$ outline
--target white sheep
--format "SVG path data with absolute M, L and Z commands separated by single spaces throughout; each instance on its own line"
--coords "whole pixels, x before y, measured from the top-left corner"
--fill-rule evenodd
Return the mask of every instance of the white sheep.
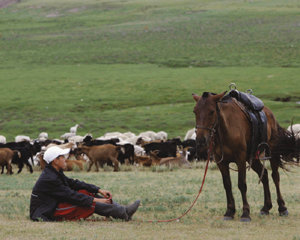
M 104 137 L 107 139 L 115 138 L 116 137 L 124 135 L 123 134 L 119 132 L 109 132 L 105 134 L 104 133 Z
M 185 136 L 184 140 L 191 139 L 196 139 L 195 128 L 188 130 Z
M 70 133 L 72 133 L 76 134 L 77 130 L 77 129 L 79 126 L 79 124 L 76 124 L 76 125 L 70 128 Z
M 71 137 L 76 135 L 76 133 L 70 133 L 72 132 L 68 133 L 65 133 L 59 137 L 62 139 L 67 139 Z
M 142 156 L 146 154 L 145 150 L 141 146 L 135 145 L 134 146 L 134 151 L 135 155 L 140 156 Z
M 19 142 L 26 141 L 30 142 L 31 140 L 29 136 L 19 135 L 15 137 L 15 142 Z
M 126 141 L 127 141 L 133 145 L 135 145 L 137 141 L 138 137 L 139 136 L 135 136 L 133 137 L 127 138 Z
M 51 143 L 46 146 L 45 150 L 49 149 L 51 147 L 56 146 L 62 149 L 71 148 L 73 149 L 76 148 L 76 144 L 70 142 L 68 143 L 58 145 L 54 143 Z
M 74 135 L 76 136 L 72 136 L 68 138 L 68 141 L 74 143 L 78 143 L 83 142 L 83 138 L 84 140 L 85 136 Z
M 39 142 L 40 141 L 44 141 L 48 139 L 48 133 L 46 132 L 41 132 L 38 137 Z
M 6 144 L 6 137 L 2 135 L 0 135 L 0 143 L 5 144 Z
M 132 138 L 137 136 L 133 133 L 131 132 L 126 132 L 122 134 L 124 135 L 122 136 L 126 136 L 128 138 Z
M 293 124 L 293 125 L 288 127 L 287 130 L 290 132 L 292 132 L 292 129 L 294 133 L 296 138 L 299 139 L 300 139 L 300 124 Z
M 158 131 L 160 132 L 157 132 L 155 141 L 156 140 L 167 140 L 168 136 L 168 134 L 167 133 L 163 131 Z
M 142 137 L 144 140 L 144 137 L 149 139 L 149 137 L 152 141 L 156 139 L 156 133 L 153 131 L 148 131 L 140 133 L 138 137 Z
M 146 136 L 140 136 L 139 134 L 138 139 L 142 138 L 141 139 L 146 142 L 151 142 L 152 140 L 152 139 Z

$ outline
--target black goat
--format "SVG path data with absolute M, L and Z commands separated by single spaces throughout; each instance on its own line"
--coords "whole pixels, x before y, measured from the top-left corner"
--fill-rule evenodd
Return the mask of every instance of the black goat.
M 106 140 L 102 140 L 92 139 L 92 137 L 88 135 L 89 136 L 86 136 L 83 140 L 84 145 L 89 146 L 101 145 L 108 144 L 116 145 L 120 140 L 118 138 L 114 138 Z

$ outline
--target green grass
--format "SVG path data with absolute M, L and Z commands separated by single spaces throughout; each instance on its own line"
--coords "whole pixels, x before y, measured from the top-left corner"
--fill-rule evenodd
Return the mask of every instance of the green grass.
M 223 221 L 222 218 L 226 208 L 226 199 L 221 176 L 214 163 L 210 164 L 204 188 L 194 208 L 178 222 L 166 223 L 147 223 L 146 220 L 163 220 L 180 216 L 190 205 L 198 193 L 204 171 L 204 163 L 194 164 L 191 169 L 180 168 L 153 172 L 151 168 L 145 168 L 131 167 L 131 171 L 114 172 L 101 170 L 97 172 L 67 172 L 66 175 L 100 186 L 111 191 L 115 200 L 122 204 L 132 203 L 136 199 L 141 199 L 142 204 L 132 221 L 127 223 L 117 220 L 106 222 L 99 216 L 91 216 L 97 222 L 39 223 L 29 221 L 29 201 L 32 188 L 40 173 L 36 168 L 32 175 L 26 169 L 19 175 L 7 176 L 1 175 L 0 204 L 0 226 L 2 239 L 55 239 L 174 239 L 230 239 L 261 239 L 262 234 L 267 239 L 277 240 L 282 239 L 296 239 L 300 236 L 298 231 L 300 190 L 298 182 L 300 181 L 299 168 L 293 168 L 291 172 L 287 173 L 280 171 L 281 177 L 281 188 L 283 197 L 290 213 L 288 217 L 278 217 L 275 187 L 270 177 L 270 184 L 273 206 L 269 216 L 260 216 L 259 211 L 263 204 L 263 193 L 262 184 L 258 184 L 258 177 L 252 170 L 247 172 L 248 200 L 250 204 L 252 223 L 239 223 L 242 207 L 242 202 L 240 193 L 237 186 L 237 173 L 231 170 L 233 191 L 236 202 L 237 212 L 234 221 Z
M 81 136 L 90 131 L 96 138 L 109 131 L 133 132 L 138 133 L 145 130 L 166 131 L 170 137 L 183 136 L 195 123 L 193 112 L 194 103 L 191 94 L 206 91 L 219 93 L 227 90 L 230 83 L 235 82 L 239 90 L 244 91 L 251 88 L 273 112 L 281 125 L 287 127 L 292 119 L 300 123 L 299 105 L 295 102 L 300 101 L 299 68 L 300 64 L 299 1 L 295 0 L 198 0 L 145 0 L 141 1 L 67 0 L 24 0 L 0 10 L 0 134 L 6 136 L 9 141 L 14 140 L 14 136 L 21 134 L 36 138 L 41 131 L 47 131 L 50 138 L 57 138 L 77 123 L 82 124 L 78 131 Z M 142 204 L 132 222 L 125 223 L 120 221 L 105 222 L 99 217 L 94 217 L 97 222 L 36 223 L 30 221 L 28 215 L 31 190 L 40 173 L 36 168 L 32 175 L 25 170 L 19 175 L 1 176 L 0 193 L 0 225 L 1 239 L 191 239 L 288 239 L 299 240 L 299 217 L 300 209 L 299 168 L 287 174 L 281 172 L 281 190 L 290 214 L 286 219 L 278 216 L 274 184 L 270 183 L 273 205 L 269 216 L 259 216 L 259 210 L 263 203 L 262 187 L 253 171 L 247 172 L 248 198 L 251 209 L 252 223 L 239 223 L 242 203 L 237 184 L 237 174 L 232 171 L 233 193 L 236 200 L 237 213 L 234 221 L 222 221 L 226 203 L 221 177 L 214 164 L 210 166 L 203 192 L 193 210 L 179 222 L 167 223 L 147 223 L 142 220 L 173 218 L 179 216 L 190 206 L 199 188 L 203 173 L 203 165 L 196 164 L 190 169 L 155 167 L 149 169 L 121 166 L 121 172 L 115 173 L 108 167 L 98 173 L 74 172 L 66 174 L 111 190 L 116 200 L 123 204 L 129 203 L 140 197 Z M 290 97 L 290 102 L 275 101 L 274 99 Z
M 118 1 L 109 3 L 102 1 L 86 1 L 86 5 L 80 6 L 73 2 L 62 3 L 53 1 L 40 4 L 34 1 L 28 1 L 3 10 L 0 19 L 2 23 L 0 27 L 2 48 L 0 60 L 12 64 L 18 63 L 35 64 L 95 64 L 110 64 L 121 63 L 132 64 L 147 63 L 160 64 L 173 67 L 205 66 L 256 66 L 299 67 L 299 32 L 296 26 L 299 20 L 298 7 L 295 1 L 280 1 L 276 4 L 271 4 L 267 0 L 262 4 L 257 1 L 252 4 L 238 3 L 234 1 L 215 1 L 216 4 L 211 4 L 207 1 L 164 1 L 160 2 L 150 0 L 146 1 L 129 1 L 125 3 Z
M 142 131 L 151 130 L 169 132 L 169 137 L 184 136 L 187 130 L 194 126 L 192 92 L 200 94 L 204 91 L 221 92 L 227 90 L 229 83 L 235 82 L 240 90 L 244 91 L 250 88 L 273 110 L 280 124 L 287 127 L 293 117 L 295 122 L 300 122 L 299 107 L 296 103 L 300 97 L 299 76 L 300 54 L 299 50 L 300 36 L 298 27 L 299 17 L 299 4 L 296 0 L 255 1 L 183 1 L 157 0 L 102 1 L 88 0 L 83 3 L 75 0 L 63 1 L 44 1 L 28 0 L 0 9 L 0 80 L 1 86 L 0 105 L 0 134 L 6 136 L 8 140 L 13 140 L 15 135 L 22 134 L 36 138 L 41 131 L 48 131 L 50 138 L 57 138 L 76 123 L 80 123 L 79 134 L 90 132 L 97 137 L 109 131 L 131 131 L 137 134 Z M 291 102 L 278 102 L 273 99 L 291 96 Z
M 71 65 L 55 66 L 51 65 L 47 67 L 33 67 L 29 69 L 21 67 L 10 70 L 2 70 L 3 76 L 7 76 L 2 85 L 5 89 L 0 97 L 2 104 L 0 111 L 1 118 L 0 125 L 0 133 L 13 139 L 16 134 L 25 134 L 35 138 L 42 131 L 47 131 L 50 138 L 57 138 L 65 132 L 76 123 L 80 123 L 79 134 L 90 132 L 99 137 L 107 131 L 131 131 L 137 133 L 147 130 L 164 131 L 168 132 L 170 137 L 184 136 L 187 130 L 194 126 L 194 116 L 192 112 L 194 104 L 191 94 L 195 92 L 200 94 L 204 91 L 220 92 L 228 90 L 228 84 L 234 81 L 242 92 L 252 88 L 256 96 L 261 97 L 267 106 L 271 108 L 279 121 L 283 126 L 288 126 L 293 116 L 295 122 L 300 121 L 299 108 L 295 102 L 299 100 L 298 78 L 299 70 L 294 68 L 244 68 L 240 67 L 230 68 L 168 68 L 151 65 Z M 277 97 L 285 97 L 291 95 L 292 101 L 285 103 L 273 100 Z M 31 79 L 25 84 L 23 79 Z M 286 80 L 287 84 L 281 84 Z

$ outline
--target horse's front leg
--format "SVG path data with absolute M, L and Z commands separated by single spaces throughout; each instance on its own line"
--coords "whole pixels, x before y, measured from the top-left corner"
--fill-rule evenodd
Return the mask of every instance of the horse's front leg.
M 246 196 L 247 191 L 246 176 L 246 162 L 244 161 L 239 161 L 237 165 L 238 165 L 238 187 L 241 193 L 243 204 L 243 212 L 241 217 L 241 221 L 246 222 L 251 221 L 250 214 L 250 208 L 247 199 L 247 194 Z
M 232 220 L 236 211 L 235 207 L 235 203 L 234 198 L 232 192 L 232 188 L 229 169 L 229 164 L 222 161 L 223 162 L 218 163 L 218 167 L 222 175 L 224 188 L 226 192 L 227 202 L 227 209 L 225 214 L 224 215 L 224 220 Z

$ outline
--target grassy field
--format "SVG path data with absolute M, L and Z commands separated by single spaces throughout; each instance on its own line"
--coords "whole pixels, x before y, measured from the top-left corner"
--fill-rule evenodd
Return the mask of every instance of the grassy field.
M 248 198 L 251 209 L 252 222 L 248 223 L 241 223 L 238 218 L 241 214 L 242 202 L 240 193 L 237 186 L 237 172 L 231 172 L 233 185 L 233 193 L 236 201 L 237 213 L 233 221 L 222 221 L 226 206 L 226 200 L 220 173 L 214 164 L 210 165 L 204 188 L 196 204 L 189 214 L 182 218 L 180 222 L 164 223 L 147 223 L 146 220 L 168 219 L 180 216 L 190 205 L 195 198 L 200 187 L 204 170 L 204 163 L 193 164 L 192 169 L 140 168 L 123 168 L 121 172 L 115 173 L 110 170 L 97 172 L 78 172 L 66 173 L 69 177 L 77 178 L 95 184 L 112 191 L 115 200 L 123 204 L 131 203 L 136 199 L 141 199 L 142 204 L 131 222 L 122 222 L 118 220 L 105 222 L 102 217 L 92 216 L 95 222 L 82 221 L 78 222 L 52 223 L 34 223 L 29 220 L 29 201 L 32 187 L 41 172 L 35 171 L 32 175 L 25 170 L 20 175 L 6 176 L 1 176 L 0 205 L 0 219 L 1 239 L 109 239 L 250 239 L 283 240 L 281 239 L 299 240 L 300 200 L 300 168 L 295 168 L 289 173 L 281 172 L 281 185 L 282 193 L 290 214 L 286 217 L 279 217 L 277 210 L 276 193 L 272 179 L 270 185 L 272 194 L 273 206 L 269 216 L 260 216 L 259 211 L 263 203 L 263 192 L 262 185 L 258 183 L 258 176 L 252 171 L 247 172 Z
M 41 131 L 48 131 L 50 138 L 57 138 L 76 123 L 82 124 L 78 134 L 94 133 L 95 138 L 109 131 L 131 131 L 137 134 L 142 131 L 151 130 L 169 132 L 169 137 L 184 136 L 187 130 L 194 126 L 193 103 L 191 96 L 193 92 L 200 94 L 204 91 L 219 92 L 227 90 L 230 83 L 235 82 L 241 92 L 251 88 L 274 112 L 281 125 L 287 127 L 293 117 L 295 122 L 300 122 L 299 105 L 295 103 L 300 100 L 299 71 L 300 62 L 299 39 L 299 4 L 294 0 L 260 1 L 157 1 L 153 0 L 139 1 L 102 1 L 88 0 L 83 3 L 79 1 L 46 1 L 26 0 L 0 9 L 0 80 L 1 84 L 0 133 L 13 141 L 15 135 L 22 134 L 36 138 Z M 290 102 L 274 101 L 274 99 L 290 97 Z
M 36 138 L 40 132 L 47 131 L 50 138 L 57 138 L 78 122 L 81 126 L 77 133 L 83 135 L 89 132 L 95 137 L 114 131 L 138 133 L 145 130 L 166 131 L 170 138 L 183 135 L 196 124 L 192 112 L 194 104 L 191 94 L 209 91 L 218 93 L 228 90 L 228 85 L 234 81 L 240 91 L 253 90 L 273 112 L 281 125 L 287 127 L 292 119 L 300 123 L 299 103 L 300 99 L 299 69 L 300 63 L 299 0 L 293 0 L 143 0 L 87 0 L 83 1 L 73 0 L 26 0 L 16 1 L 0 0 L 0 135 L 5 135 L 10 142 L 19 134 Z M 121 172 L 113 173 L 110 168 L 98 173 L 74 172 L 67 175 L 95 184 L 112 191 L 116 200 L 125 205 L 139 198 L 143 203 L 132 222 L 125 223 L 120 221 L 106 222 L 95 216 L 96 222 L 34 223 L 29 220 L 28 214 L 31 189 L 40 173 L 36 168 L 32 175 L 25 170 L 19 175 L 0 176 L 0 239 L 186 239 L 241 239 L 300 240 L 299 224 L 300 216 L 300 176 L 298 167 L 288 174 L 281 172 L 282 192 L 290 213 L 288 217 L 278 217 L 274 185 L 270 184 L 274 206 L 269 216 L 258 216 L 263 202 L 262 186 L 257 184 L 258 178 L 252 171 L 248 172 L 248 198 L 251 208 L 252 223 L 240 223 L 241 199 L 237 184 L 237 174 L 232 172 L 233 190 L 238 211 L 234 221 L 222 221 L 226 202 L 220 174 L 214 165 L 210 167 L 203 193 L 190 213 L 179 222 L 167 223 L 147 223 L 142 220 L 175 218 L 186 210 L 197 194 L 203 176 L 203 167 L 200 163 L 189 169 L 179 169 L 123 167 Z

